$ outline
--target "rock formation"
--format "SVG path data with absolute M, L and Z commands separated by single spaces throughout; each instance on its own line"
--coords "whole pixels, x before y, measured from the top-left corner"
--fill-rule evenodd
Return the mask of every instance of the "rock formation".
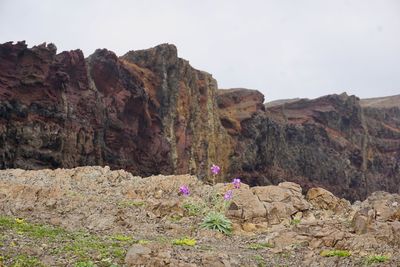
M 331 95 L 312 100 L 299 99 L 280 102 L 267 106 L 266 111 L 261 108 L 257 109 L 253 107 L 262 105 L 263 98 L 258 98 L 258 102 L 252 104 L 253 110 L 247 109 L 251 114 L 244 115 L 228 111 L 235 110 L 235 104 L 220 106 L 222 123 L 231 135 L 236 145 L 234 156 L 231 161 L 230 174 L 243 177 L 249 184 L 256 185 L 275 184 L 285 181 L 300 183 L 304 189 L 317 186 L 323 187 L 342 197 L 352 200 L 365 198 L 371 193 L 378 190 L 400 193 L 400 178 L 400 102 L 392 97 L 361 101 L 354 96 L 343 95 Z M 218 93 L 218 103 L 228 103 L 230 99 L 240 99 L 240 106 L 246 106 L 246 102 L 252 102 L 255 98 L 249 100 L 243 95 L 258 95 L 253 91 L 243 89 L 230 94 L 224 92 Z M 232 125 L 241 125 L 233 128 Z M 228 124 L 227 121 L 236 123 Z
M 264 96 L 257 91 L 238 88 L 218 91 L 216 82 L 210 74 L 192 68 L 187 61 L 178 57 L 175 46 L 164 44 L 147 50 L 131 51 L 120 57 L 105 49 L 100 49 L 85 59 L 81 50 L 58 53 L 54 44 L 43 44 L 29 49 L 24 42 L 0 44 L 0 168 L 38 169 L 92 165 L 107 165 L 114 169 L 125 169 L 136 175 L 195 173 L 200 179 L 211 180 L 209 168 L 212 163 L 222 166 L 222 174 L 217 178 L 227 180 L 239 176 L 251 185 L 266 185 L 289 181 L 298 183 L 306 190 L 311 187 L 323 187 L 342 197 L 352 200 L 363 199 L 376 190 L 400 193 L 400 97 L 359 100 L 356 96 L 332 95 L 313 100 L 297 99 L 278 101 L 264 106 Z
M 164 44 L 148 50 L 140 51 L 131 51 L 119 59 L 113 52 L 104 49 L 98 50 L 88 58 L 84 58 L 82 51 L 78 50 L 56 54 L 56 46 L 43 44 L 29 49 L 24 42 L 6 43 L 0 46 L 0 168 L 15 168 L 34 169 L 81 166 L 86 165 L 108 165 L 112 168 L 122 168 L 140 175 L 182 173 L 192 173 L 206 178 L 212 161 L 228 166 L 229 144 L 228 136 L 219 121 L 215 97 L 217 84 L 210 74 L 193 69 L 186 61 L 177 57 L 177 49 L 172 45 Z

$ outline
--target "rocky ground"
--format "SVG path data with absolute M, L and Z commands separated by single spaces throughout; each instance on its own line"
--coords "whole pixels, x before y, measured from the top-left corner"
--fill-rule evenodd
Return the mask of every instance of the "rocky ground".
M 185 175 L 175 176 L 154 176 L 146 178 L 135 177 L 124 171 L 112 171 L 107 167 L 81 167 L 72 169 L 29 171 L 14 169 L 0 171 L 0 266 L 231 266 L 400 266 L 400 195 L 381 192 L 375 192 L 364 201 L 351 204 L 321 188 L 312 188 L 304 195 L 299 185 L 287 182 L 274 186 L 249 187 L 243 183 L 237 190 L 230 184 L 205 185 L 194 176 Z M 233 198 L 226 212 L 227 217 L 234 223 L 231 236 L 199 227 L 205 214 L 215 208 L 223 194 L 229 189 L 233 189 Z M 191 191 L 190 196 L 184 196 L 178 192 L 181 185 L 187 185 Z

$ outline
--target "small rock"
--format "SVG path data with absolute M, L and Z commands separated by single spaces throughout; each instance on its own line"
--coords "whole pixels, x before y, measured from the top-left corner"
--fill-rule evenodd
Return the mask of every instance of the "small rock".
M 41 262 L 47 266 L 56 266 L 57 264 L 57 258 L 53 256 L 47 255 L 46 255 L 41 258 Z
M 154 194 L 154 196 L 156 199 L 160 199 L 162 197 L 163 191 L 161 190 L 156 191 Z
M 256 225 L 252 223 L 244 223 L 242 226 L 243 230 L 247 232 L 255 232 L 257 229 Z
M 50 224 L 51 224 L 55 226 L 60 226 L 61 224 L 61 219 L 58 217 L 57 217 L 50 218 L 50 222 L 49 220 Z
M 336 213 L 337 212 L 342 212 L 346 210 L 346 209 L 350 207 L 350 203 L 344 199 L 340 199 L 332 194 L 332 193 L 322 188 L 311 188 L 307 193 L 306 198 L 315 208 L 325 210 L 330 210 Z
M 323 240 L 315 238 L 313 239 L 309 242 L 309 247 L 314 248 L 314 249 L 317 248 L 321 247 L 322 241 Z
M 135 245 L 131 246 L 126 255 L 125 260 L 125 264 L 128 266 L 136 266 L 142 264 L 143 260 L 148 257 L 142 257 L 149 255 L 151 252 L 152 251 L 148 248 L 140 244 L 133 244 Z

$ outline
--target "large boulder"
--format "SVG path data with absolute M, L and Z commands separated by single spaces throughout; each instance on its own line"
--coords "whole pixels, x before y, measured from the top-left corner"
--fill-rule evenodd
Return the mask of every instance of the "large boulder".
M 336 213 L 343 212 L 347 211 L 349 209 L 350 205 L 349 201 L 342 199 L 339 198 L 335 196 L 330 192 L 322 188 L 311 188 L 307 193 L 306 198 L 315 208 L 320 209 L 326 210 L 330 210 Z
M 263 204 L 259 199 L 250 189 L 245 187 L 241 187 L 240 189 L 235 189 L 234 194 L 232 201 L 227 213 L 230 216 L 247 220 L 258 218 L 266 218 L 267 213 L 265 208 Z

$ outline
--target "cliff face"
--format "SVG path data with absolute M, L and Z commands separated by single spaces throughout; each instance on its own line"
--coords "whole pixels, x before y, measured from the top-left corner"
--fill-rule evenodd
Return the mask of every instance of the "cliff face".
M 241 132 L 232 136 L 236 142 L 235 157 L 231 165 L 230 174 L 242 176 L 248 183 L 255 185 L 274 184 L 284 181 L 292 181 L 300 184 L 307 189 L 314 186 L 321 186 L 351 200 L 362 199 L 374 191 L 381 190 L 392 192 L 399 192 L 400 172 L 400 106 L 382 107 L 366 107 L 365 100 L 361 106 L 359 98 L 343 94 L 327 96 L 313 100 L 299 100 L 280 103 L 267 108 L 266 112 L 261 110 L 254 112 L 250 119 L 241 120 Z M 219 94 L 219 102 L 226 102 L 224 94 Z M 234 116 L 229 120 L 240 120 L 238 116 Z
M 20 42 L 15 45 L 7 43 L 0 46 L 0 156 L 1 168 L 22 168 L 33 169 L 47 167 L 68 167 L 79 164 L 93 164 L 100 161 L 102 156 L 99 137 L 94 130 L 101 122 L 100 108 L 96 104 L 96 94 L 89 85 L 85 62 L 82 52 L 78 50 L 63 53 L 56 55 L 56 49 L 54 45 L 41 45 L 28 50 L 24 42 Z
M 216 82 L 210 74 L 192 68 L 187 61 L 179 58 L 173 45 L 163 44 L 151 49 L 129 52 L 120 58 L 106 49 L 98 50 L 86 59 L 80 50 L 58 53 L 54 45 L 40 45 L 29 49 L 24 42 L 0 44 L 0 168 L 38 169 L 92 165 L 108 165 L 114 169 L 122 168 L 138 175 L 192 173 L 203 179 L 210 179 L 209 167 L 214 162 L 222 167 L 222 175 L 218 176 L 220 180 L 238 176 L 251 185 L 276 184 L 283 181 L 292 181 L 300 184 L 305 189 L 320 186 L 350 200 L 361 199 L 376 190 L 399 192 L 400 172 L 400 96 L 363 100 L 347 95 L 332 95 L 313 100 L 299 99 L 280 101 L 264 106 L 264 95 L 255 90 L 237 89 L 218 90 Z
M 225 166 L 229 165 L 228 159 L 231 143 L 230 138 L 220 123 L 216 101 L 217 83 L 210 74 L 192 68 L 188 61 L 178 58 L 176 47 L 171 45 L 161 45 L 151 49 L 129 52 L 122 57 L 122 61 L 129 65 L 132 64 L 154 74 L 156 86 L 152 88 L 150 95 L 157 100 L 156 110 L 163 129 L 162 134 L 170 145 L 170 156 L 173 173 L 197 173 L 201 179 L 209 175 L 209 168 L 213 162 Z
M 16 44 L 6 43 L 0 46 L 0 168 L 17 168 L 32 169 L 81 166 L 86 165 L 108 165 L 113 168 L 123 168 L 140 175 L 164 173 L 195 173 L 204 177 L 208 173 L 210 162 L 225 162 L 229 153 L 229 138 L 219 121 L 215 99 L 217 84 L 210 74 L 193 69 L 187 62 L 177 57 L 176 47 L 169 45 L 161 45 L 152 49 L 128 53 L 120 59 L 109 50 L 98 50 L 86 60 L 82 52 L 78 50 L 56 54 L 56 47 L 51 44 L 38 46 L 28 49 L 23 41 Z M 222 143 L 222 149 L 216 149 Z
M 218 97 L 217 101 L 219 110 L 219 114 L 221 121 L 222 125 L 226 128 L 229 134 L 235 136 L 241 134 L 242 128 L 242 122 L 249 119 L 258 111 L 265 111 L 264 103 L 264 96 L 259 92 L 255 90 L 251 90 L 240 88 L 236 88 L 234 89 L 218 90 Z

